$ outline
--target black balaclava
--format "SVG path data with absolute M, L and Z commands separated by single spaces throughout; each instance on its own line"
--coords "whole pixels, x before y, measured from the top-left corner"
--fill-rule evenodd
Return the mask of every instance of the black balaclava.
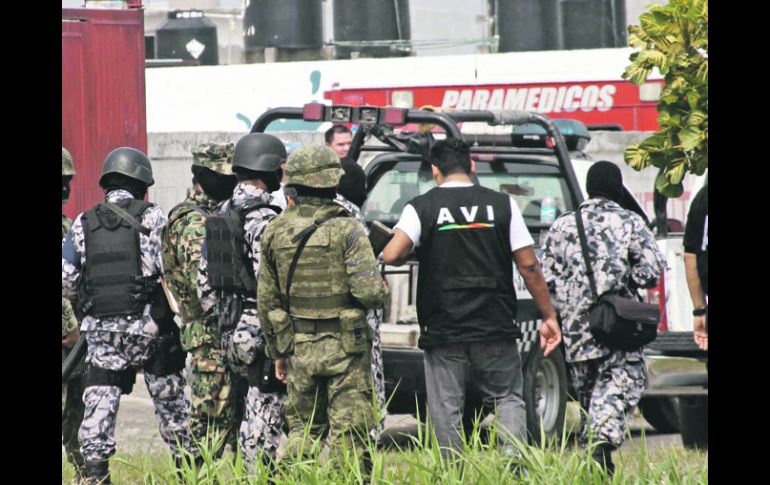
M 366 198 L 366 177 L 363 169 L 354 161 L 346 157 L 340 161 L 344 172 L 340 180 L 337 192 L 348 200 L 360 207 L 362 206 Z
M 601 196 L 620 204 L 623 199 L 623 187 L 621 171 L 618 166 L 608 161 L 597 161 L 588 170 L 586 181 L 586 189 L 590 198 Z
M 105 190 L 105 194 L 113 190 L 127 190 L 136 200 L 143 200 L 147 193 L 147 185 L 142 181 L 117 173 L 109 173 L 100 182 L 100 186 Z
M 282 176 L 282 171 L 279 167 L 275 172 L 255 171 L 239 166 L 233 169 L 238 181 L 251 180 L 260 180 L 266 185 L 268 194 L 274 192 L 281 187 L 280 183 Z
M 234 175 L 229 175 L 221 174 L 205 167 L 195 165 L 191 167 L 194 177 L 193 181 L 198 183 L 201 187 L 206 195 L 217 202 L 225 200 L 231 197 L 237 181 Z
M 62 176 L 62 201 L 65 202 L 69 199 L 70 191 L 70 182 L 72 178 L 72 176 Z

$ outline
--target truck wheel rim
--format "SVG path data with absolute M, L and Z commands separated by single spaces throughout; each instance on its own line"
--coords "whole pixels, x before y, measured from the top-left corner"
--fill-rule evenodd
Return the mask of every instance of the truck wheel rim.
M 538 415 L 542 420 L 543 429 L 547 432 L 554 431 L 558 414 L 560 397 L 558 372 L 554 363 L 547 359 L 543 359 L 538 369 L 535 381 L 535 389 L 536 407 Z

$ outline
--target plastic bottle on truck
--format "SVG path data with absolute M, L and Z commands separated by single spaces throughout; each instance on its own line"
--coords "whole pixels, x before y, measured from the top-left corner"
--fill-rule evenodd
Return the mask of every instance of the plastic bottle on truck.
M 540 217 L 540 223 L 551 223 L 555 222 L 557 209 L 555 199 L 552 191 L 547 191 L 546 196 L 542 200 L 541 204 Z

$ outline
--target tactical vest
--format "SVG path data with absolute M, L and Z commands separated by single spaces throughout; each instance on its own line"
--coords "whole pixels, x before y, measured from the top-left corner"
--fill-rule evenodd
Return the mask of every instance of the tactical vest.
M 292 316 L 311 319 L 326 319 L 337 318 L 342 310 L 355 307 L 350 291 L 349 279 L 344 258 L 344 248 L 335 246 L 332 234 L 334 225 L 327 222 L 314 231 L 308 240 L 298 261 L 293 277 L 291 289 L 290 311 Z M 344 209 L 335 205 L 322 206 L 300 205 L 285 214 L 281 221 L 281 229 L 275 231 L 272 247 L 278 272 L 281 292 L 285 293 L 286 281 L 291 261 L 300 241 L 292 242 L 292 237 L 308 227 L 316 220 L 334 211 L 338 211 L 341 216 L 350 217 Z
M 509 196 L 476 185 L 468 187 L 435 188 L 411 202 L 419 217 L 422 230 L 417 255 L 420 264 L 418 276 L 417 308 L 421 331 L 419 346 L 425 348 L 440 344 L 516 338 L 521 336 L 516 321 L 516 297 L 513 281 L 512 253 L 509 234 L 511 213 Z
M 164 269 L 167 281 L 188 281 L 188 277 L 196 278 L 197 274 L 190 276 L 183 273 L 184 267 L 181 262 L 177 259 L 170 237 L 173 228 L 173 224 L 192 212 L 198 213 L 205 219 L 211 214 L 208 211 L 191 201 L 183 201 L 169 211 L 169 221 L 163 231 L 164 245 L 167 248 L 171 248 L 171 257 L 172 265 L 167 265 Z M 185 323 L 196 318 L 204 312 L 197 297 L 193 290 L 192 294 L 188 292 L 184 295 L 179 295 L 178 300 L 180 312 L 180 316 Z
M 267 207 L 280 214 L 281 208 L 259 202 L 254 204 L 248 204 L 239 210 L 230 203 L 225 211 L 209 216 L 206 221 L 206 245 L 209 283 L 214 290 L 247 295 L 256 297 L 256 276 L 253 270 L 253 266 L 248 254 L 244 228 L 246 215 L 252 211 Z
M 133 315 L 141 313 L 149 299 L 153 281 L 143 276 L 139 238 L 139 231 L 101 203 L 84 214 L 81 219 L 85 238 L 85 250 L 87 261 L 79 289 L 78 301 L 84 314 L 99 317 L 123 315 Z M 115 203 L 138 221 L 151 203 L 134 199 L 125 199 Z

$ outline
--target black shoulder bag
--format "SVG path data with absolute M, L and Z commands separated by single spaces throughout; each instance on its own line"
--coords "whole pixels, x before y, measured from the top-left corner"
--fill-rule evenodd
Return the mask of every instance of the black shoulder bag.
M 596 341 L 612 349 L 627 351 L 634 351 L 651 342 L 656 338 L 660 312 L 657 305 L 640 302 L 634 299 L 609 293 L 598 296 L 591 260 L 589 256 L 588 247 L 580 207 L 578 207 L 575 214 L 582 252 L 586 265 L 591 289 L 595 302 L 590 306 L 588 316 L 589 328 Z

